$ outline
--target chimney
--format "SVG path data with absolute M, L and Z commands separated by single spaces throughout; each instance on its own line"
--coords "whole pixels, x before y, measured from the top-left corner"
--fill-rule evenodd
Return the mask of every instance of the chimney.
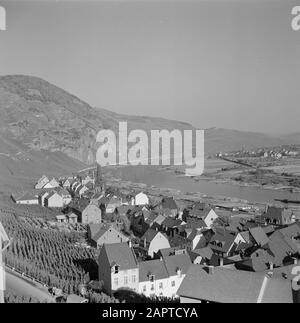
M 272 270 L 274 269 L 274 265 L 273 262 L 269 262 L 269 269 Z
M 221 257 L 219 260 L 219 266 L 223 267 L 224 265 L 224 258 Z
M 204 266 L 204 270 L 210 275 L 213 275 L 214 273 L 214 266 L 207 266 L 205 268 Z

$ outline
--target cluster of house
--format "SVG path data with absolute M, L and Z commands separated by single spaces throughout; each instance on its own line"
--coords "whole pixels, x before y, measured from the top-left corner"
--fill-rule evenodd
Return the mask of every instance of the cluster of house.
M 74 196 L 82 197 L 85 193 L 93 188 L 93 179 L 89 176 L 82 178 L 77 176 L 65 178 L 56 179 L 56 178 L 49 179 L 47 176 L 43 175 L 38 181 L 34 187 L 34 191 L 28 192 L 19 196 L 14 196 L 13 198 L 17 204 L 34 205 L 40 205 L 45 207 L 54 208 L 62 208 L 67 205 L 71 202 Z
M 242 150 L 231 152 L 224 153 L 220 152 L 216 154 L 216 157 L 242 157 L 240 158 L 247 157 L 259 157 L 268 158 L 279 159 L 285 157 L 295 157 L 299 156 L 300 152 L 299 153 L 299 148 L 295 149 L 292 148 L 294 147 L 287 148 L 283 147 L 280 147 L 276 148 L 260 148 L 256 150 L 248 151 L 250 150 Z
M 44 184 L 47 179 L 41 178 L 37 189 L 41 190 L 38 196 L 38 204 L 50 207 L 53 196 L 61 195 L 64 190 L 71 196 L 69 201 L 62 203 L 63 213 L 57 216 L 57 222 L 74 223 L 79 222 L 87 225 L 89 243 L 94 247 L 99 249 L 99 280 L 103 282 L 104 289 L 109 295 L 120 289 L 128 289 L 147 296 L 180 297 L 181 302 L 230 302 L 234 301 L 251 302 L 291 302 L 298 296 L 293 294 L 291 286 L 291 266 L 295 266 L 300 258 L 300 224 L 290 209 L 268 206 L 264 212 L 254 218 L 241 216 L 230 217 L 230 221 L 224 221 L 220 208 L 201 202 L 188 202 L 179 207 L 174 197 L 163 197 L 158 201 L 152 201 L 145 192 L 127 193 L 95 186 L 93 179 L 88 176 L 83 178 L 72 178 L 60 179 L 56 188 L 49 185 L 57 185 L 53 179 Z
M 254 220 L 235 219 L 226 225 L 221 225 L 216 211 L 202 203 L 196 203 L 180 212 L 172 198 L 165 198 L 151 209 L 147 205 L 130 208 L 127 213 L 133 231 L 138 239 L 134 239 L 122 234 L 111 225 L 100 225 L 91 229 L 90 237 L 100 250 L 99 261 L 99 280 L 103 281 L 106 292 L 110 294 L 121 288 L 126 288 L 148 296 L 180 297 L 181 302 L 293 302 L 297 296 L 293 295 L 291 268 L 297 264 L 300 257 L 300 222 L 295 222 L 291 210 L 269 206 L 263 214 Z

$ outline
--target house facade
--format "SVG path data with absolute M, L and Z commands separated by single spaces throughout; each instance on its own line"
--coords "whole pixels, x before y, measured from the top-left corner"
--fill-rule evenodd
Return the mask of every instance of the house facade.
M 99 248 L 105 244 L 110 244 L 128 242 L 129 238 L 119 231 L 111 224 L 104 224 L 100 223 L 102 224 L 90 224 L 88 227 L 88 236 L 93 246 Z
M 58 181 L 54 178 L 53 178 L 42 187 L 46 189 L 56 188 L 60 186 Z
M 49 181 L 48 177 L 45 175 L 43 175 L 38 181 L 35 186 L 35 189 L 42 189 Z
M 133 250 L 129 246 L 127 243 L 117 243 L 113 244 L 104 244 L 100 250 L 98 265 L 99 271 L 99 280 L 103 282 L 103 288 L 107 294 L 112 295 L 114 291 L 116 291 L 121 288 L 126 288 L 133 291 L 138 292 L 139 290 L 139 272 L 138 263 Z
M 52 208 L 50 207 L 62 208 L 64 205 L 64 201 L 61 195 L 54 191 L 53 190 L 50 194 L 45 197 L 44 202 L 44 206 L 47 207 Z
M 83 210 L 81 216 L 81 221 L 83 224 L 96 223 L 101 223 L 102 219 L 102 213 L 100 209 L 97 205 L 93 204 L 88 204 Z
M 137 194 L 136 194 L 133 199 L 133 203 L 131 204 L 136 205 L 147 205 L 149 204 L 149 200 L 148 196 L 145 193 L 141 192 Z
M 38 196 L 34 194 L 28 193 L 26 193 L 20 197 L 14 198 L 16 204 L 33 205 L 38 205 L 39 203 Z
M 142 247 L 146 249 L 147 251 L 148 256 L 153 257 L 154 257 L 155 252 L 156 254 L 160 249 L 169 248 L 170 248 L 170 244 L 168 239 L 165 234 L 162 233 L 158 231 L 152 229 L 148 229 L 141 239 L 141 243 Z

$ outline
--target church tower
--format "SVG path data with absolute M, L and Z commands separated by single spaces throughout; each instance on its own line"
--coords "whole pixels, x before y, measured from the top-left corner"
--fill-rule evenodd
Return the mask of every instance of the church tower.
M 96 173 L 94 177 L 95 179 L 95 191 L 98 192 L 105 192 L 105 182 L 103 178 L 101 166 L 97 163 L 96 169 Z

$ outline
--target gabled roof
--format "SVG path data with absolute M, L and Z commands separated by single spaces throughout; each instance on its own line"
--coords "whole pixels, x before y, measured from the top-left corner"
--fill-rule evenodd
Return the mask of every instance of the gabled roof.
M 253 237 L 255 241 L 258 245 L 263 246 L 268 243 L 269 239 L 264 231 L 261 227 L 257 227 L 255 228 L 250 228 L 249 233 L 250 231 L 251 236 Z
M 158 214 L 153 213 L 154 220 L 153 221 L 153 222 L 159 224 L 157 225 L 161 225 L 164 221 L 167 218 L 164 215 L 160 214 L 156 215 Z M 147 220 L 147 222 L 146 220 L 147 224 L 150 217 L 152 218 L 152 214 Z
M 182 297 L 186 297 L 196 299 L 224 303 L 293 303 L 290 281 L 279 279 L 270 278 L 263 273 L 257 273 L 239 270 L 235 270 L 219 267 L 210 268 L 198 265 L 192 265 L 179 288 L 177 294 Z
M 290 239 L 289 238 L 284 236 L 280 231 L 273 233 L 270 237 L 268 244 L 264 247 L 267 248 L 270 252 L 270 253 L 274 258 L 274 263 L 281 266 L 286 257 L 288 257 L 300 251 L 300 247 Z
M 284 228 L 277 230 L 278 231 L 282 233 L 285 237 L 292 239 L 294 237 L 299 237 L 300 235 L 300 222 L 296 222 L 296 223 L 290 225 Z
M 208 215 L 213 209 L 206 207 L 203 209 L 192 209 L 189 213 L 190 216 L 193 217 L 205 219 Z
M 187 217 L 186 221 L 187 223 L 187 228 L 196 229 L 201 228 L 205 228 L 207 225 L 206 224 L 201 218 Z
M 193 253 L 202 257 L 209 260 L 212 258 L 213 254 L 213 253 L 212 249 L 208 246 L 203 248 L 198 249 L 194 249 L 194 250 L 190 252 Z
M 237 233 L 244 239 L 246 243 L 249 243 L 250 241 L 250 235 L 249 231 L 244 231 Z
M 125 270 L 137 268 L 138 266 L 137 262 L 133 249 L 130 248 L 127 243 L 116 243 L 112 244 L 104 244 L 101 250 L 100 255 L 102 254 L 102 250 L 104 247 L 104 250 L 107 256 L 110 266 L 118 265 L 120 268 L 120 270 Z
M 165 279 L 169 277 L 167 269 L 163 260 L 151 260 L 149 261 L 144 261 L 139 263 L 139 282 L 142 282 L 149 281 L 149 277 L 150 275 L 154 275 L 155 276 L 155 280 Z
M 77 210 L 81 212 L 90 204 L 90 201 L 88 199 L 82 198 L 78 200 L 73 200 L 70 204 L 69 206 L 75 210 Z
M 282 219 L 283 216 L 286 215 L 290 217 L 292 216 L 292 210 L 289 209 L 272 206 L 268 206 L 266 213 L 265 212 L 264 217 L 278 219 Z
M 149 228 L 144 234 L 141 239 L 144 240 L 146 240 L 147 243 L 151 243 L 151 241 L 155 238 L 158 233 L 160 233 L 160 232 L 153 229 Z
M 214 250 L 224 252 L 228 252 L 233 244 L 235 239 L 235 235 L 230 234 L 226 229 L 219 229 L 212 237 L 209 243 L 210 247 Z M 222 244 L 222 247 L 221 245 L 219 246 L 218 244 Z
M 158 254 L 162 257 L 170 256 L 178 254 L 186 254 L 187 252 L 186 248 L 183 248 L 179 246 L 175 247 L 167 248 L 164 248 L 159 250 Z
M 162 208 L 166 209 L 170 209 L 172 210 L 176 209 L 176 210 L 178 209 L 177 205 L 175 201 L 172 197 L 166 197 L 162 199 L 161 204 Z
M 32 200 L 36 200 L 38 198 L 36 194 L 29 192 L 27 192 L 25 193 L 19 197 L 16 198 L 16 201 L 21 201 Z
M 183 224 L 184 224 L 182 220 L 173 218 L 172 217 L 168 217 L 161 223 L 164 227 L 165 226 L 169 228 L 176 228 L 182 225 Z
M 164 257 L 165 265 L 167 269 L 169 276 L 173 276 L 177 274 L 178 269 L 180 269 L 182 274 L 186 274 L 188 270 L 192 263 L 190 258 L 189 255 L 185 254 L 178 254 L 180 255 L 176 255 L 168 256 Z
M 124 236 L 122 233 L 115 229 L 113 225 L 111 224 L 106 224 L 102 223 L 98 225 L 100 226 L 92 226 L 94 227 L 90 228 L 91 232 L 91 236 L 92 240 L 97 241 L 106 233 L 109 231 L 113 231 L 117 232 L 117 233 L 125 238 L 125 234 Z
M 60 197 L 61 198 L 62 198 L 61 195 L 54 190 L 50 192 L 45 198 L 45 200 L 49 200 L 51 198 L 56 195 Z

